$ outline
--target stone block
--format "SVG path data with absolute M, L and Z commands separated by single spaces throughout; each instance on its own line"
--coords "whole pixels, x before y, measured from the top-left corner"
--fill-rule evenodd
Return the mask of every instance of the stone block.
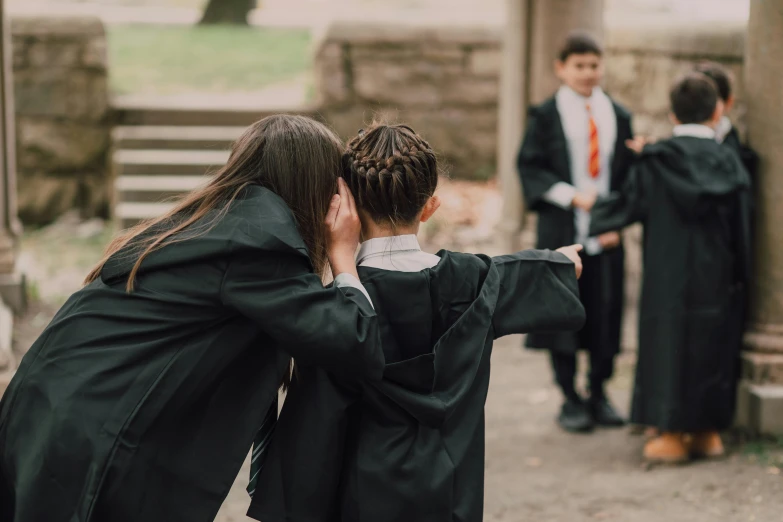
M 500 49 L 477 49 L 470 52 L 469 67 L 471 73 L 478 76 L 487 76 L 497 78 L 499 77 L 503 61 L 502 53 Z
M 695 25 L 689 21 L 684 23 L 673 23 L 668 18 L 664 24 L 647 23 L 643 25 L 626 23 L 621 27 L 613 27 L 605 32 L 605 47 L 611 51 L 630 51 L 662 54 L 687 58 L 734 59 L 741 59 L 743 55 L 746 28 L 744 22 L 739 21 L 733 24 L 710 24 Z
M 751 385 L 749 390 L 750 396 L 749 419 L 751 431 L 761 435 L 771 435 L 778 436 L 783 435 L 783 386 L 779 385 Z
M 467 76 L 457 78 L 445 85 L 442 92 L 444 103 L 451 104 L 469 106 L 488 106 L 497 108 L 499 93 L 499 78 L 494 78 Z
M 742 378 L 753 384 L 770 384 L 783 385 L 783 354 L 769 353 L 763 353 L 746 351 L 741 354 L 742 368 Z
M 401 61 L 415 59 L 423 56 L 423 51 L 430 46 L 413 41 L 408 43 L 349 43 L 343 44 L 350 49 L 351 60 L 356 62 L 363 61 Z
M 638 61 L 637 76 L 637 89 L 642 90 L 642 94 L 638 102 L 638 110 L 649 114 L 666 115 L 670 109 L 669 92 L 672 84 L 679 75 L 690 67 L 668 56 L 658 55 L 645 55 Z
M 61 176 L 52 176 L 45 173 L 34 173 L 20 172 L 18 179 L 18 213 L 24 223 L 34 225 L 46 225 L 67 211 L 77 209 L 83 218 L 98 217 L 108 217 L 111 194 L 111 184 L 102 173 L 75 173 L 69 177 Z
M 35 118 L 19 117 L 17 123 L 17 157 L 20 168 L 28 170 L 45 170 L 54 172 L 84 169 L 92 166 L 97 167 L 105 165 L 110 143 L 108 126 L 95 124 Z
M 79 42 L 65 41 L 54 42 L 45 40 L 33 40 L 29 47 L 27 54 L 29 67 L 38 68 L 73 68 L 79 65 L 81 61 L 81 54 L 83 45 Z
M 12 39 L 12 66 L 15 71 L 27 67 L 27 56 L 29 44 L 28 43 L 28 39 L 23 37 L 17 37 Z
M 95 74 L 82 70 L 29 69 L 15 73 L 14 78 L 16 109 L 18 115 L 74 119 L 96 121 L 102 120 L 108 112 L 108 88 L 106 76 Z
M 316 103 L 323 108 L 346 103 L 351 98 L 351 87 L 348 83 L 346 48 L 343 44 L 327 43 L 317 53 L 314 65 L 315 73 L 315 79 Z
M 410 107 L 440 105 L 444 91 L 435 79 L 438 74 L 438 66 L 419 63 L 418 67 L 412 64 L 369 62 L 354 63 L 353 74 L 353 85 L 355 94 L 362 99 L 374 103 L 406 106 Z
M 90 16 L 13 16 L 11 20 L 11 31 L 13 36 L 32 37 L 43 39 L 60 40 L 64 38 L 82 38 L 96 36 L 105 38 L 105 30 L 102 22 L 98 17 Z
M 640 88 L 638 81 L 638 76 L 639 62 L 643 59 L 640 55 L 628 52 L 623 53 L 612 53 L 608 55 L 605 61 L 605 88 L 608 93 L 618 101 L 627 106 L 637 106 L 643 97 L 644 89 Z
M 108 55 L 106 37 L 93 37 L 87 41 L 83 47 L 81 58 L 81 64 L 86 67 L 93 68 L 106 71 L 108 64 Z

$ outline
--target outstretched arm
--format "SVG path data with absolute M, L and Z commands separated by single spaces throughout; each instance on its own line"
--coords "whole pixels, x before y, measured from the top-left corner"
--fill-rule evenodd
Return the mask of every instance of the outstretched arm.
M 617 231 L 631 224 L 645 219 L 649 210 L 649 197 L 651 190 L 649 177 L 643 165 L 637 164 L 631 170 L 620 192 L 614 192 L 610 195 L 597 201 L 591 212 L 590 235 L 597 236 L 606 232 Z
M 518 333 L 565 331 L 574 331 L 581 328 L 585 320 L 585 310 L 579 298 L 577 275 L 574 262 L 563 253 L 546 250 L 528 250 L 509 255 L 494 257 L 493 261 L 499 270 L 501 286 L 493 320 L 495 338 Z

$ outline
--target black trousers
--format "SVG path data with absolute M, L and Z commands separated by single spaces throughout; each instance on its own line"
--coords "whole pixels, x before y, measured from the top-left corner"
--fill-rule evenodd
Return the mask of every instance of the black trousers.
M 588 383 L 591 398 L 604 398 L 604 383 L 612 377 L 614 370 L 614 359 L 619 350 L 620 325 L 622 310 L 622 274 L 611 273 L 623 268 L 622 252 L 615 250 L 595 256 L 582 255 L 583 265 L 583 275 L 579 282 L 580 296 L 588 316 L 587 325 L 578 333 L 579 345 L 589 353 L 590 367 Z M 577 353 L 560 350 L 550 350 L 551 362 L 556 381 L 566 398 L 577 399 L 574 383 L 577 371 Z

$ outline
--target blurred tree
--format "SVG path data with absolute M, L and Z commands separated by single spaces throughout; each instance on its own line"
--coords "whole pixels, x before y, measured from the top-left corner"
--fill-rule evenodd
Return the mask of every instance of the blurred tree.
M 256 7 L 256 0 L 209 0 L 199 24 L 203 25 L 216 24 L 223 24 L 244 25 L 248 24 L 247 17 L 250 11 Z

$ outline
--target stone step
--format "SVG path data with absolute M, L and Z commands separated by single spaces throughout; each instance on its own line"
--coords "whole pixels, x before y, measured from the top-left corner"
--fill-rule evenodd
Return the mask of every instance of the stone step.
M 122 229 L 129 228 L 144 220 L 157 217 L 162 215 L 168 211 L 174 206 L 174 202 L 146 202 L 142 203 L 136 202 L 120 202 L 115 205 L 114 216 Z
M 115 182 L 115 188 L 117 195 L 117 201 L 121 203 L 141 203 L 162 202 L 181 195 L 204 185 L 211 178 L 203 175 L 197 176 L 143 175 L 135 176 L 119 176 Z
M 200 96 L 156 97 L 142 96 L 125 96 L 115 97 L 112 102 L 116 124 L 124 126 L 142 125 L 149 126 L 247 126 L 267 116 L 281 113 L 300 114 L 314 117 L 318 114 L 314 107 L 306 106 L 294 107 L 269 103 L 260 104 L 254 103 L 252 97 L 242 96 L 231 97 L 206 95 Z
M 225 164 L 229 156 L 229 151 L 162 150 L 144 149 L 136 150 L 116 150 L 113 157 L 117 170 L 117 176 L 154 175 L 178 175 L 197 176 L 216 170 Z
M 245 131 L 246 127 L 242 126 L 131 126 L 121 126 L 113 129 L 112 136 L 115 148 L 120 150 L 137 149 L 176 150 L 217 150 L 222 151 L 229 150 L 233 142 Z

